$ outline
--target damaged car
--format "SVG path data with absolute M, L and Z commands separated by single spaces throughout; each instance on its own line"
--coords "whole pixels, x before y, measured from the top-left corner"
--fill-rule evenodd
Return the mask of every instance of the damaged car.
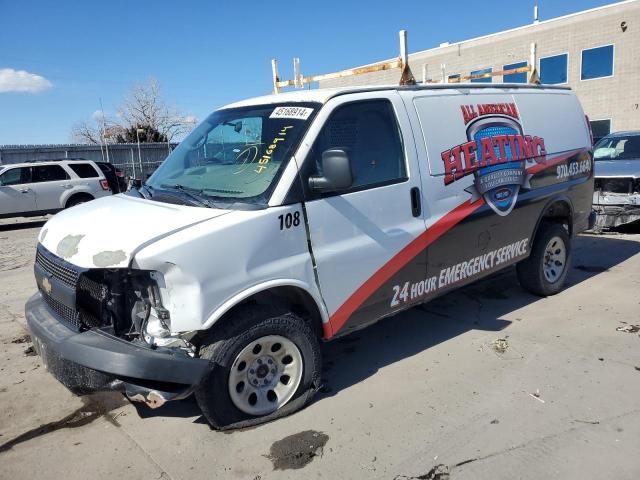
M 521 286 L 539 297 L 561 292 L 571 264 L 572 238 L 592 225 L 593 163 L 588 124 L 576 95 L 565 87 L 512 84 L 475 84 L 419 87 L 368 87 L 288 92 L 234 103 L 212 113 L 181 142 L 147 181 L 135 189 L 65 211 L 49 220 L 39 233 L 35 265 L 37 292 L 26 304 L 26 318 L 36 349 L 51 373 L 76 394 L 113 389 L 152 407 L 193 394 L 205 418 L 217 429 L 247 427 L 287 415 L 304 407 L 322 387 L 321 343 L 343 336 L 510 266 L 515 266 Z
M 610 134 L 603 138 L 594 147 L 595 169 L 595 179 L 593 203 L 593 208 L 597 215 L 594 230 L 598 231 L 640 221 L 640 131 L 629 131 Z

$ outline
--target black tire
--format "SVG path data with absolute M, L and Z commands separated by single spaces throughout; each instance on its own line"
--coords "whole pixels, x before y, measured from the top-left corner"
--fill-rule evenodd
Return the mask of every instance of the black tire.
M 255 305 L 241 308 L 224 320 L 224 324 L 219 327 L 215 326 L 204 341 L 200 348 L 200 357 L 210 360 L 212 369 L 195 391 L 196 400 L 204 416 L 214 429 L 224 429 L 239 428 L 257 425 L 288 415 L 300 409 L 310 402 L 320 385 L 321 362 L 321 352 L 318 338 L 307 321 L 283 309 L 279 309 Z M 301 380 L 297 389 L 289 401 L 276 410 L 264 416 L 254 416 L 240 410 L 234 405 L 229 392 L 229 377 L 233 363 L 242 350 L 256 340 L 269 335 L 279 335 L 293 342 L 300 352 L 302 358 L 303 368 Z
M 536 295 L 545 297 L 559 293 L 563 289 L 570 266 L 571 262 L 571 242 L 570 237 L 565 227 L 558 223 L 543 222 L 540 226 L 533 243 L 533 247 L 530 256 L 517 264 L 516 269 L 519 282 L 524 289 Z M 564 264 L 560 267 L 562 270 L 554 281 L 549 281 L 544 270 L 545 264 L 548 260 L 547 256 L 549 243 L 554 238 L 559 239 L 563 244 L 566 254 Z
M 70 208 L 83 203 L 93 200 L 93 199 L 94 198 L 89 195 L 76 195 L 72 197 L 67 201 L 65 208 Z

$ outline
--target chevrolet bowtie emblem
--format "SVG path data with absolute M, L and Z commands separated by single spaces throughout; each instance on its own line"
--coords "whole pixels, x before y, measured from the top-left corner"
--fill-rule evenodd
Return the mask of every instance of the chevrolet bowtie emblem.
M 42 286 L 45 291 L 48 295 L 50 295 L 52 290 L 52 286 L 48 278 L 45 277 L 42 281 Z

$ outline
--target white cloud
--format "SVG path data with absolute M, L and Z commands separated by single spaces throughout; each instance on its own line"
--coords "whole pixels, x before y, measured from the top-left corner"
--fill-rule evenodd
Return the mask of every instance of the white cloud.
M 7 92 L 23 92 L 36 93 L 52 87 L 52 83 L 42 76 L 22 70 L 17 70 L 10 68 L 0 69 L 0 93 Z
M 97 110 L 93 112 L 92 117 L 96 122 L 101 123 L 105 120 L 106 116 L 104 114 L 102 110 Z

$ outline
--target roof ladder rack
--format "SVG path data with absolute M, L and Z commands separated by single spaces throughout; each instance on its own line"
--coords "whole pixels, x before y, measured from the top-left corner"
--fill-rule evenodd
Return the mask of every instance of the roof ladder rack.
M 277 94 L 285 87 L 304 88 L 305 84 L 309 84 L 317 82 L 394 69 L 400 69 L 399 85 L 415 85 L 416 81 L 409 67 L 407 43 L 407 30 L 399 30 L 399 36 L 400 42 L 399 57 L 388 61 L 326 74 L 303 76 L 300 69 L 300 59 L 296 57 L 293 61 L 294 78 L 290 80 L 281 80 L 278 71 L 278 63 L 276 59 L 272 59 L 271 63 L 272 67 L 273 93 Z M 423 65 L 422 84 L 447 83 L 454 83 L 521 73 L 527 73 L 527 82 L 531 84 L 540 84 L 537 68 L 537 47 L 535 42 L 530 44 L 530 58 L 527 66 L 478 74 L 472 74 L 460 77 L 446 77 L 446 64 L 440 66 L 441 79 L 426 79 L 426 64 Z
M 272 59 L 273 94 L 280 93 L 282 87 L 304 88 L 304 85 L 325 80 L 341 78 L 399 68 L 401 71 L 399 82 L 400 85 L 415 85 L 416 81 L 409 67 L 408 61 L 407 38 L 407 34 L 406 30 L 400 30 L 399 34 L 400 42 L 400 54 L 398 58 L 393 60 L 362 67 L 355 68 L 332 73 L 309 76 L 303 76 L 300 70 L 300 61 L 298 57 L 293 59 L 294 78 L 291 80 L 280 80 L 278 72 L 278 65 L 276 59 Z

